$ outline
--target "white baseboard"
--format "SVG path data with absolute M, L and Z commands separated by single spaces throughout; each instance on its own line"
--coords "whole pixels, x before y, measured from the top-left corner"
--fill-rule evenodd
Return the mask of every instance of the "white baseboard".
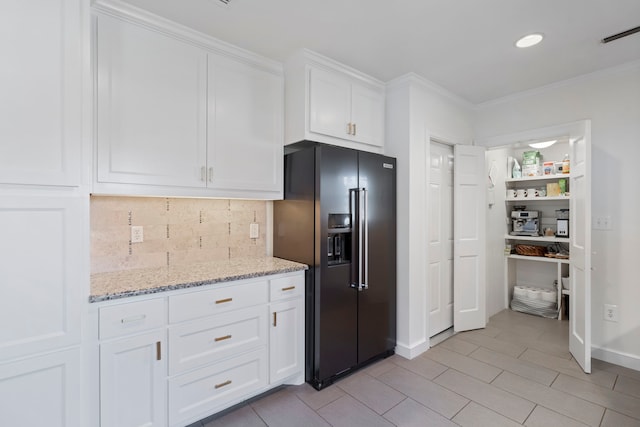
M 640 371 L 640 357 L 633 355 L 595 346 L 592 346 L 591 351 L 592 358 L 593 358 L 607 362 L 635 370 Z
M 418 343 L 411 346 L 408 346 L 405 344 L 397 342 L 395 350 L 396 354 L 403 357 L 407 359 L 412 359 L 418 356 L 430 348 L 429 341 L 422 341 Z

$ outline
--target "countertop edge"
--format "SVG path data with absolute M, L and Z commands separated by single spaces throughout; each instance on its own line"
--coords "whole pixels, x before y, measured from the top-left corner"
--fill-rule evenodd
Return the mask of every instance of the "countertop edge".
M 279 268 L 272 270 L 268 270 L 236 274 L 203 280 L 153 287 L 114 293 L 110 293 L 99 295 L 89 295 L 88 299 L 90 303 L 96 303 L 132 297 L 159 293 L 176 290 L 186 289 L 224 282 L 229 282 L 267 276 L 309 270 L 308 266 L 304 264 L 295 263 L 299 265 Z

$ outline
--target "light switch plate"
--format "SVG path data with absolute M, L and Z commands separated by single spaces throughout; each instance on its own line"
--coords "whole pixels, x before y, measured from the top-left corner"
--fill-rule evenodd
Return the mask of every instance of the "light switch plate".
M 250 238 L 255 239 L 259 238 L 259 224 L 257 223 L 251 223 L 250 226 Z

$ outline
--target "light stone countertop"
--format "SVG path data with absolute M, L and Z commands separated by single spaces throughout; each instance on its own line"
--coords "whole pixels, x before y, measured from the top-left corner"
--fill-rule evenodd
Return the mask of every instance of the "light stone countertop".
M 97 302 L 110 300 L 206 285 L 214 283 L 245 279 L 289 272 L 300 271 L 308 269 L 307 265 L 278 258 L 270 257 L 251 258 L 193 264 L 177 267 L 170 267 L 128 270 L 114 272 L 98 273 L 91 275 L 91 290 L 88 302 Z

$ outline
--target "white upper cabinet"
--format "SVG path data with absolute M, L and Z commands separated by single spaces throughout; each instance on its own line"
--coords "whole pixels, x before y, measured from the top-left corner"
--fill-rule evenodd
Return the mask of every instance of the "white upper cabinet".
M 304 139 L 381 153 L 384 144 L 385 89 L 382 83 L 355 70 L 304 49 L 289 60 L 286 67 L 286 143 L 294 143 Z
M 0 183 L 75 186 L 80 184 L 80 162 L 82 123 L 82 58 L 83 40 L 81 0 L 5 0 L 0 3 L 0 49 L 2 53 L 2 65 L 0 69 L 0 92 L 3 100 L 0 104 L 0 114 L 2 121 L 0 128 Z
M 260 190 L 278 193 L 282 191 L 283 167 L 283 84 L 282 77 L 268 71 L 223 57 L 209 54 L 209 72 L 208 141 L 207 162 L 209 169 L 209 187 L 221 189 L 248 190 Z
M 98 16 L 97 21 L 97 85 L 98 89 L 97 164 L 97 182 L 149 184 L 168 186 L 206 186 L 201 172 L 206 153 L 206 51 L 153 31 L 107 16 Z
M 97 137 L 94 193 L 106 194 L 223 197 L 270 199 L 282 198 L 284 85 L 282 66 L 219 42 L 183 27 L 174 26 L 138 10 L 130 16 L 120 8 L 114 12 L 103 1 L 96 7 L 95 34 L 97 81 Z

